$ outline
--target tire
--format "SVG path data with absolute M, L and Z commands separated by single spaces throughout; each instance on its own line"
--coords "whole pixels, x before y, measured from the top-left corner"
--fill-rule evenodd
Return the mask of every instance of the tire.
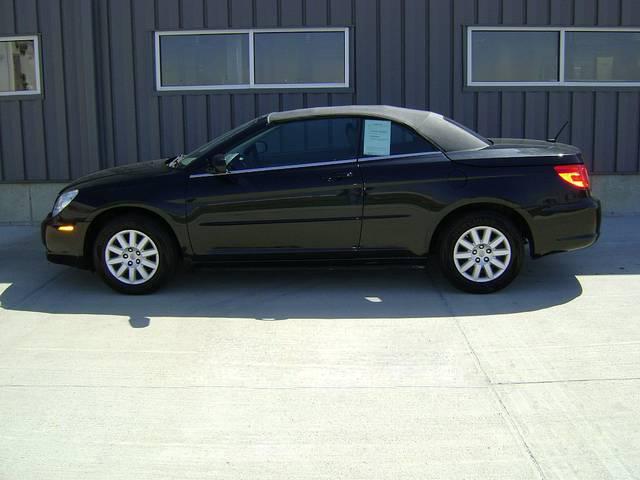
M 109 286 L 120 293 L 137 295 L 151 293 L 163 285 L 174 273 L 178 258 L 176 246 L 173 238 L 166 228 L 152 219 L 141 215 L 127 215 L 112 220 L 105 225 L 96 236 L 93 258 L 96 271 Z
M 460 217 L 446 226 L 442 234 L 438 253 L 440 266 L 447 279 L 456 287 L 464 291 L 477 294 L 491 293 L 503 289 L 513 281 L 521 269 L 524 255 L 524 244 L 522 232 L 506 216 L 488 211 L 471 213 Z

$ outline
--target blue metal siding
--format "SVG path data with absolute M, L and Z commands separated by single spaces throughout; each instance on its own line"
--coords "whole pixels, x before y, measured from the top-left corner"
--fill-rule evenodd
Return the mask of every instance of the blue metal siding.
M 472 91 L 464 89 L 465 25 L 493 25 L 640 26 L 640 2 L 631 0 L 298 0 L 0 0 L 0 35 L 40 33 L 44 95 L 29 99 L 0 98 L 0 181 L 68 180 L 101 168 L 177 154 L 189 150 L 240 123 L 270 111 L 324 105 L 383 103 L 436 110 L 480 131 L 483 135 L 545 138 L 554 134 L 567 119 L 572 121 L 559 140 L 580 146 L 591 169 L 598 173 L 638 173 L 640 169 L 640 95 L 636 90 Z M 322 26 L 352 26 L 352 89 L 344 92 L 238 92 L 171 94 L 155 93 L 153 31 L 158 30 Z

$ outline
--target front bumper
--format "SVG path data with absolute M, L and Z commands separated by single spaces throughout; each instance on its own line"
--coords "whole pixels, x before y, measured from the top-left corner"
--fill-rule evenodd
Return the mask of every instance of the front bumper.
M 87 269 L 90 263 L 85 255 L 85 239 L 88 227 L 88 223 L 84 222 L 71 222 L 63 221 L 59 218 L 53 218 L 50 213 L 41 224 L 41 238 L 46 250 L 47 259 L 53 263 L 63 264 Z M 71 225 L 75 226 L 73 232 L 65 232 L 57 229 L 62 225 Z
M 593 197 L 589 197 L 575 203 L 546 207 L 535 213 L 531 226 L 533 237 L 533 256 L 538 257 L 552 253 L 561 252 L 566 252 L 588 247 L 594 244 L 600 236 L 601 220 L 601 202 Z

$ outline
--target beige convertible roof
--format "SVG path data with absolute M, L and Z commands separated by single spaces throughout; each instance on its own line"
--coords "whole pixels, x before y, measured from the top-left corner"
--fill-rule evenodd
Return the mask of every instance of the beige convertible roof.
M 341 116 L 364 116 L 390 120 L 409 126 L 421 135 L 431 141 L 445 151 L 479 150 L 489 145 L 480 137 L 462 127 L 443 116 L 432 112 L 390 106 L 370 105 L 351 105 L 349 106 L 322 107 L 275 112 L 268 115 L 268 123 L 274 123 L 298 119 L 304 119 L 320 117 Z

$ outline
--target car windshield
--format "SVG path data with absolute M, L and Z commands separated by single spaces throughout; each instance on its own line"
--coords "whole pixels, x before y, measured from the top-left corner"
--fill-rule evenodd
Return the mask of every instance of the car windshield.
M 267 116 L 261 116 L 243 124 L 219 136 L 207 143 L 199 147 L 193 151 L 185 155 L 180 155 L 177 159 L 177 163 L 181 166 L 185 167 L 204 155 L 217 146 L 225 142 L 240 133 L 252 127 L 265 119 Z

